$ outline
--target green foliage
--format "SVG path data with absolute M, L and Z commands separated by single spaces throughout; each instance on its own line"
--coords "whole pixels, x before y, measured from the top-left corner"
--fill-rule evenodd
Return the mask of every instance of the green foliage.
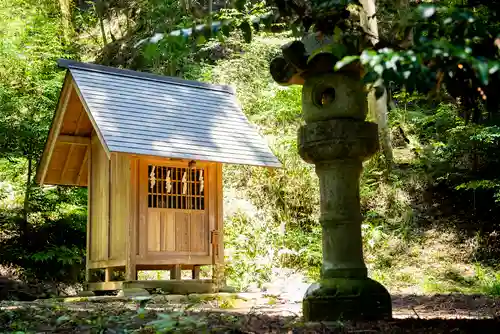
M 245 113 L 266 137 L 273 152 L 283 164 L 284 168 L 274 170 L 244 166 L 225 166 L 224 177 L 226 184 L 243 192 L 260 211 L 259 218 L 252 219 L 252 225 L 257 225 L 260 232 L 264 225 L 269 231 L 263 232 L 263 238 L 254 241 L 260 246 L 261 256 L 268 256 L 268 252 L 272 253 L 265 274 L 255 281 L 261 282 L 268 276 L 272 265 L 299 268 L 309 272 L 313 276 L 318 274 L 321 262 L 320 227 L 317 221 L 319 205 L 319 185 L 313 166 L 306 163 L 297 155 L 296 132 L 301 122 L 301 90 L 297 87 L 284 88 L 277 85 L 272 81 L 268 69 L 269 61 L 276 52 L 283 39 L 258 37 L 253 44 L 245 46 L 241 54 L 230 59 L 220 61 L 213 67 L 208 67 L 210 81 L 234 85 Z M 245 260 L 241 257 L 228 262 L 244 267 L 237 272 L 243 274 L 248 266 L 254 266 L 252 262 L 245 264 Z M 232 221 L 226 229 L 234 233 L 260 233 L 252 230 L 248 231 L 232 230 L 238 228 Z M 249 285 L 250 279 L 244 283 Z M 253 221 L 257 219 L 263 222 Z
M 44 192 L 36 190 L 32 199 L 33 203 L 33 210 L 30 221 L 31 226 L 27 235 L 18 235 L 17 230 L 18 219 L 22 219 L 15 212 L 4 216 L 0 223 L 0 232 L 6 236 L 0 241 L 1 254 L 0 265 L 12 266 L 18 269 L 20 275 L 27 280 L 39 280 L 71 283 L 80 282 L 83 278 L 83 270 L 85 266 L 85 242 L 86 210 L 81 206 L 85 204 L 85 193 L 77 190 L 55 188 Z M 10 213 L 5 208 L 3 213 Z
M 144 57 L 144 61 L 151 70 L 156 73 L 172 76 L 176 76 L 179 74 L 184 72 L 185 66 L 189 64 L 190 58 L 192 62 L 190 45 L 186 43 L 182 37 L 169 36 L 164 38 L 157 43 L 151 44 L 147 44 L 142 50 L 142 56 Z
M 57 100 L 62 81 L 62 73 L 56 70 L 55 59 L 69 55 L 60 41 L 61 32 L 59 21 L 52 19 L 53 15 L 58 12 L 52 3 L 46 2 L 37 3 L 25 1 L 21 7 L 17 1 L 4 0 L 0 2 L 0 132 L 0 156 L 25 157 L 35 160 L 41 152 L 45 140 L 44 136 L 50 123 Z
M 280 237 L 276 226 L 272 223 L 251 218 L 240 212 L 231 217 L 225 221 L 225 254 L 227 263 L 225 270 L 228 280 L 228 284 L 238 289 L 243 290 L 254 283 L 259 286 L 269 280 L 273 266 L 276 264 L 277 256 L 276 252 L 279 246 Z
M 0 264 L 8 266 L 15 266 L 24 278 L 75 282 L 81 280 L 81 271 L 84 263 L 85 211 L 80 208 L 86 201 L 78 190 L 73 192 L 57 188 L 45 191 L 38 188 L 32 188 L 32 179 L 36 164 L 44 145 L 47 133 L 58 99 L 64 73 L 56 68 L 56 59 L 63 57 L 73 57 L 73 49 L 61 41 L 62 31 L 58 4 L 47 0 L 39 2 L 2 0 L 0 4 L 0 178 L 4 186 L 1 192 L 2 201 L 0 218 L 1 248 Z M 32 212 L 28 220 L 30 227 L 26 235 L 19 235 L 18 226 L 26 224 L 21 211 L 23 204 Z M 31 198 L 24 195 L 30 189 Z M 29 161 L 32 169 L 28 171 Z
M 137 3 L 140 9 L 138 24 L 141 28 L 141 33 L 145 33 L 150 34 L 161 31 L 171 31 L 191 23 L 192 19 L 185 13 L 181 7 L 181 2 L 174 0 L 147 0 L 145 1 L 138 1 Z

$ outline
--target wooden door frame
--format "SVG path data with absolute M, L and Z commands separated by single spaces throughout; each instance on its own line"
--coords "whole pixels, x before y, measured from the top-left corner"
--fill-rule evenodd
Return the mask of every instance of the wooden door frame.
M 171 256 L 166 253 L 162 252 L 155 256 L 150 253 L 147 249 L 148 213 L 150 208 L 148 206 L 148 185 L 149 183 L 148 166 L 152 165 L 169 167 L 184 168 L 188 167 L 189 160 L 172 160 L 167 158 L 141 157 L 139 161 L 139 178 L 138 182 L 139 192 L 138 205 L 139 209 L 138 250 L 138 263 L 145 263 L 149 260 L 156 262 L 170 262 L 164 256 L 171 257 L 172 263 L 179 263 L 179 258 L 193 258 L 187 262 L 204 262 L 198 264 L 212 264 L 213 252 L 211 242 L 211 232 L 217 227 L 217 210 L 218 206 L 215 202 L 217 198 L 216 190 L 212 191 L 209 189 L 217 189 L 216 180 L 216 176 L 212 179 L 211 175 L 216 175 L 217 164 L 212 162 L 206 162 L 196 161 L 196 167 L 204 169 L 205 191 L 204 189 L 205 199 L 205 209 L 208 226 L 208 233 L 207 237 L 208 251 L 207 255 L 198 255 L 180 254 L 171 253 Z

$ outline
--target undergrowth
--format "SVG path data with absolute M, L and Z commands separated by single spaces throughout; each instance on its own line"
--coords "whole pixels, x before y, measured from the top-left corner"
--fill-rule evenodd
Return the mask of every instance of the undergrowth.
M 362 211 L 365 218 L 363 226 L 364 253 L 370 275 L 385 284 L 391 291 L 422 292 L 457 291 L 496 294 L 499 278 L 495 267 L 488 266 L 478 254 L 485 237 L 483 232 L 470 237 L 455 225 L 467 218 L 453 216 L 440 201 L 445 193 L 448 200 L 469 198 L 470 191 L 480 192 L 485 204 L 496 212 L 498 206 L 489 196 L 496 194 L 497 185 L 493 177 L 483 180 L 487 173 L 470 173 L 471 165 L 471 142 L 475 141 L 476 154 L 487 170 L 497 163 L 495 147 L 497 139 L 496 128 L 491 126 L 464 127 L 456 107 L 447 104 L 429 105 L 419 95 L 410 95 L 402 91 L 394 95 L 396 106 L 390 113 L 390 125 L 393 130 L 394 166 L 390 174 L 386 175 L 382 155 L 377 155 L 365 163 L 360 188 Z M 321 262 L 321 228 L 318 223 L 319 189 L 314 167 L 302 161 L 297 152 L 296 134 L 301 122 L 301 87 L 281 87 L 275 84 L 269 75 L 268 62 L 287 39 L 282 36 L 278 38 L 261 37 L 234 57 L 218 61 L 215 65 L 207 65 L 201 71 L 203 80 L 234 85 L 245 113 L 265 137 L 275 155 L 281 160 L 284 168 L 274 170 L 244 166 L 225 166 L 225 191 L 236 189 L 259 210 L 255 215 L 238 213 L 226 220 L 226 228 L 230 251 L 227 256 L 229 280 L 239 287 L 260 284 L 268 278 L 273 266 L 301 269 L 311 280 L 319 278 Z M 397 141 L 397 135 L 402 132 L 407 142 Z M 258 270 L 252 271 L 245 270 L 255 265 Z M 450 272 L 456 273 L 454 280 Z

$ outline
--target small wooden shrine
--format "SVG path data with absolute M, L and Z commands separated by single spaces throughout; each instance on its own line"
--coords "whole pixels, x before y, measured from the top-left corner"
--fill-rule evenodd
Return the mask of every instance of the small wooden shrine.
M 215 279 L 199 280 L 199 267 L 207 264 L 220 269 L 224 260 L 222 170 L 223 163 L 273 167 L 281 166 L 265 142 L 241 111 L 232 88 L 228 87 L 67 60 L 59 60 L 59 66 L 67 69 L 58 105 L 36 176 L 37 182 L 42 185 L 66 185 L 88 187 L 88 220 L 87 225 L 86 288 L 91 291 L 121 289 L 127 287 L 160 287 L 167 290 L 188 292 L 213 291 L 218 284 Z M 137 270 L 170 270 L 171 281 L 137 281 Z M 192 270 L 192 280 L 181 280 L 181 270 Z M 105 270 L 103 280 L 95 281 L 92 271 Z M 116 271 L 125 271 L 125 280 L 115 280 Z

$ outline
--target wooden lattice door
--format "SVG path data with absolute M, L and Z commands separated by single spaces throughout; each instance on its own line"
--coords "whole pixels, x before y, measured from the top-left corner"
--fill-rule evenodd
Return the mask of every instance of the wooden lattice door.
M 184 166 L 175 166 L 148 164 L 148 179 L 147 250 L 148 254 L 159 253 L 181 256 L 194 256 L 201 257 L 210 255 L 210 230 L 208 212 L 207 182 L 206 177 L 207 168 L 200 168 Z

